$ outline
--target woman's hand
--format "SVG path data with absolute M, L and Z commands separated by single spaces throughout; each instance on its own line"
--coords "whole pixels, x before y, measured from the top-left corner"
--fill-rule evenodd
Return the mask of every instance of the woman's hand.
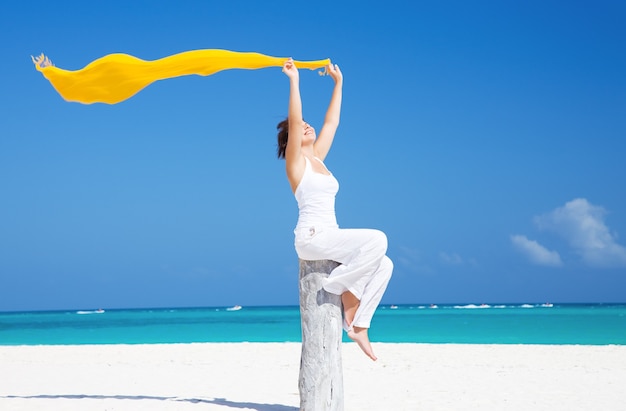
M 283 68 L 282 70 L 289 78 L 294 80 L 298 80 L 299 76 L 298 70 L 292 58 L 290 58 L 283 64 Z
M 327 73 L 332 77 L 336 84 L 342 82 L 343 77 L 338 65 L 330 63 L 327 67 Z

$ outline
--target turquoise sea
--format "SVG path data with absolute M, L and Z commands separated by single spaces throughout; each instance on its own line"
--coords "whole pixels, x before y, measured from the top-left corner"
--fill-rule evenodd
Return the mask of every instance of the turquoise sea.
M 299 306 L 282 306 L 277 307 L 243 307 L 237 310 L 232 307 L 147 309 L 119 309 L 0 313 L 0 345 L 116 344 L 188 343 L 195 342 L 301 342 Z M 538 344 L 584 344 L 589 345 L 626 344 L 626 304 L 498 304 L 488 305 L 454 304 L 432 306 L 415 304 L 379 307 L 373 321 L 369 337 L 375 342 L 422 343 Z

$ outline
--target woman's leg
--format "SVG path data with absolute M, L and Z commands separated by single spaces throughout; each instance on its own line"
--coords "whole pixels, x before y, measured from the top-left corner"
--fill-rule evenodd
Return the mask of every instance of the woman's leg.
M 370 282 L 366 286 L 360 302 L 354 295 L 348 291 L 342 294 L 342 301 L 344 308 L 344 316 L 349 326 L 348 333 L 349 338 L 356 342 L 366 355 L 376 362 L 377 359 L 370 344 L 368 332 L 373 315 L 383 295 L 391 276 L 393 268 L 393 264 L 389 258 L 385 255 L 378 269 L 371 278 Z
M 387 249 L 387 238 L 381 231 L 368 229 L 331 229 L 327 230 L 311 230 L 312 234 L 310 239 L 296 238 L 296 247 L 300 258 L 314 260 L 325 259 L 337 261 L 342 264 L 334 269 L 324 283 L 324 289 L 330 293 L 341 295 L 347 332 L 349 337 L 356 342 L 369 358 L 376 360 L 367 333 L 371 319 L 388 283 L 393 266 L 385 254 Z
M 343 309 L 344 319 L 348 329 L 350 328 L 354 319 L 358 308 L 361 301 L 349 291 L 345 291 L 341 296 L 342 303 Z
M 326 258 L 342 264 L 333 270 L 324 284 L 324 289 L 331 293 L 339 295 L 346 291 L 350 291 L 356 298 L 360 300 L 370 277 L 375 273 L 387 250 L 387 239 L 384 233 L 378 230 L 368 229 L 340 229 L 336 230 L 323 231 L 318 238 L 311 242 L 311 246 L 316 247 Z
M 344 313 L 344 320 L 347 325 L 347 333 L 350 339 L 356 342 L 365 354 L 375 361 L 377 360 L 370 343 L 368 335 L 368 328 L 352 326 L 352 324 L 361 302 L 350 291 L 346 291 L 341 296 Z
M 354 327 L 369 328 L 373 316 L 382 298 L 392 274 L 393 268 L 393 262 L 386 256 L 384 256 L 376 272 L 371 276 L 370 280 L 366 286 L 358 307 L 351 323 Z

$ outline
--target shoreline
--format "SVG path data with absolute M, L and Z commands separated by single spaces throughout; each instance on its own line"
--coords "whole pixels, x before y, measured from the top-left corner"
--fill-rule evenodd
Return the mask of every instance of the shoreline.
M 61 409 L 71 411 L 86 410 L 223 410 L 292 411 L 299 408 L 298 379 L 301 343 L 187 343 L 151 344 L 37 345 L 0 346 L 0 409 L 21 410 Z M 483 410 L 592 410 L 619 411 L 626 402 L 626 345 L 455 344 L 376 343 L 372 344 L 379 359 L 376 363 L 367 359 L 355 343 L 342 343 L 342 354 L 345 410 L 459 410 L 479 407 Z
M 165 346 L 188 345 L 213 345 L 217 346 L 222 345 L 277 345 L 281 344 L 288 345 L 301 345 L 301 341 L 282 341 L 284 342 L 270 341 L 212 341 L 208 342 L 169 342 L 141 343 L 79 343 L 57 344 L 25 344 L 21 343 L 11 344 L 6 344 L 0 343 L 0 353 L 5 348 L 34 347 L 82 347 L 91 346 L 95 347 L 136 346 Z M 626 343 L 587 344 L 571 343 L 486 343 L 430 342 L 397 342 L 371 341 L 372 345 L 407 346 L 413 345 L 422 346 L 525 346 L 548 347 L 624 347 L 626 350 Z M 347 338 L 342 341 L 343 346 L 355 343 Z

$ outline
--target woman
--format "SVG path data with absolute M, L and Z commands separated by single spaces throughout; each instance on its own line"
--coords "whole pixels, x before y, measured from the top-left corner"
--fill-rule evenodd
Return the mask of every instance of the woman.
M 341 296 L 344 318 L 344 326 L 349 336 L 372 360 L 376 360 L 368 335 L 371 320 L 391 277 L 393 264 L 385 254 L 387 249 L 387 238 L 381 231 L 368 229 L 338 229 L 335 213 L 335 196 L 339 187 L 338 182 L 326 167 L 323 162 L 331 147 L 340 118 L 343 77 L 338 65 L 328 64 L 327 69 L 335 84 L 323 126 L 317 138 L 314 129 L 303 120 L 298 71 L 291 58 L 283 64 L 283 72 L 288 76 L 290 83 L 288 118 L 278 125 L 278 157 L 286 160 L 287 177 L 299 205 L 299 216 L 295 231 L 295 246 L 299 258 L 305 260 L 332 260 L 342 264 L 333 270 L 322 286 L 327 291 Z

